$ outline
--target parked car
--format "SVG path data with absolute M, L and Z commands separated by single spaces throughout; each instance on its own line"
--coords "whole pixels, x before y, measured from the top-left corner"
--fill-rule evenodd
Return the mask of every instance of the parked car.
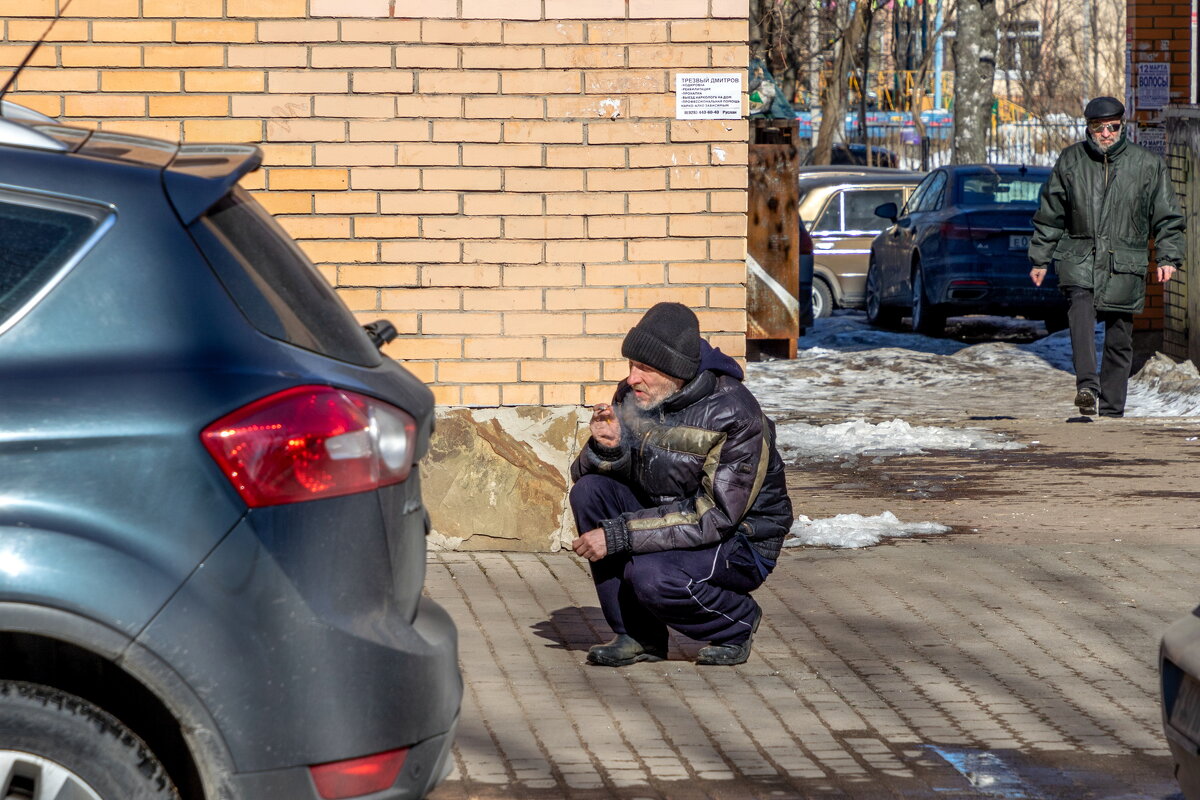
M 69 127 L 5 102 L 0 126 L 0 451 L 0 783 L 5 798 L 305 800 L 368 796 L 374 800 L 421 797 L 446 774 L 462 694 L 455 627 L 443 609 L 422 596 L 428 523 L 416 464 L 430 444 L 433 404 L 430 390 L 376 347 L 396 335 L 384 322 L 363 328 L 270 214 L 236 183 L 262 161 L 254 146 L 185 144 Z
M 1200 800 L 1200 606 L 1168 627 L 1161 640 L 1159 657 L 1162 722 L 1168 745 L 1175 764 L 1175 774 L 1186 800 Z
M 831 147 L 830 165 L 839 165 L 875 166 L 894 169 L 899 167 L 899 157 L 895 152 L 883 147 L 875 145 L 865 145 L 858 142 L 848 144 L 836 144 Z M 803 161 L 803 165 L 812 165 L 814 151 L 810 150 Z
M 858 308 L 864 305 L 867 267 L 870 243 L 885 225 L 874 213 L 876 206 L 888 202 L 903 203 L 922 178 L 922 174 L 889 170 L 877 170 L 855 173 L 820 172 L 812 173 L 801 170 L 799 181 L 799 211 L 802 227 L 806 227 L 813 240 L 812 306 L 814 318 L 829 316 L 835 308 Z
M 1052 274 L 1037 288 L 1030 279 L 1027 251 L 1040 192 L 1050 173 L 1050 168 L 1009 165 L 955 165 L 932 170 L 911 195 L 901 211 L 894 201 L 881 205 L 875 212 L 892 224 L 871 243 L 866 290 L 867 317 L 875 325 L 895 325 L 904 315 L 911 315 L 913 330 L 932 335 L 942 334 L 947 316 L 988 312 L 1044 320 L 1051 331 L 1066 327 L 1066 302 Z

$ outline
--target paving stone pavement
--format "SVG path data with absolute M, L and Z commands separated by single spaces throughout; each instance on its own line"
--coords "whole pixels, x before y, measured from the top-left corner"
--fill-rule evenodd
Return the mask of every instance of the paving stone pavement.
M 1177 791 L 1160 725 L 1157 695 L 1157 645 L 1163 627 L 1196 605 L 1200 555 L 1194 547 L 1117 541 L 1100 544 L 1001 544 L 961 534 L 858 550 L 786 549 L 775 572 L 756 594 L 766 612 L 748 664 L 733 668 L 697 667 L 690 661 L 701 644 L 675 636 L 668 661 L 616 669 L 587 666 L 586 648 L 611 636 L 600 613 L 586 565 L 571 554 L 431 553 L 426 592 L 449 610 L 459 626 L 465 694 L 451 777 L 431 796 L 437 800 L 513 797 L 620 798 L 1044 798 L 1165 798 Z

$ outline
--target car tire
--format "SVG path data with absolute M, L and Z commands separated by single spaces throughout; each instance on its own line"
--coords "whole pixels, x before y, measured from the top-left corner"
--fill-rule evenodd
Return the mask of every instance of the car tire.
M 868 323 L 874 326 L 890 328 L 895 327 L 899 324 L 901 316 L 898 309 L 884 305 L 882 299 L 882 288 L 878 269 L 873 259 L 869 263 L 866 280 L 865 301 L 866 316 Z
M 102 800 L 178 800 L 178 795 L 167 773 L 145 743 L 116 718 L 86 700 L 49 687 L 24 682 L 0 681 L 0 790 L 9 792 L 1 799 L 43 797 L 53 784 L 64 783 L 65 793 L 53 795 Z
M 834 306 L 834 302 L 832 293 L 825 281 L 819 278 L 814 278 L 812 284 L 812 306 L 814 319 L 827 317 L 831 316 Z
M 944 335 L 947 315 L 942 307 L 929 301 L 925 289 L 925 280 L 923 276 L 923 270 L 919 264 L 914 268 L 912 287 L 913 295 L 911 317 L 913 331 L 921 334 L 940 337 Z

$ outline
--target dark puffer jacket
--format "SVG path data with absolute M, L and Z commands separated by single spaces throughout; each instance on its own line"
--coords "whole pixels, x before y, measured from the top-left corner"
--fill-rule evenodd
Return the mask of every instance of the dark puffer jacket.
M 1104 154 L 1090 139 L 1064 148 L 1041 195 L 1040 207 L 1033 219 L 1035 231 L 1027 253 L 1034 267 L 1047 267 L 1053 260 L 1060 287 L 1075 286 L 1093 289 L 1097 310 L 1139 313 L 1144 305 L 1149 239 L 1153 236 L 1159 264 L 1181 265 L 1185 254 L 1184 225 L 1164 161 L 1156 155 L 1122 137 Z
M 571 467 L 573 481 L 589 473 L 609 475 L 627 483 L 648 508 L 602 522 L 609 553 L 658 551 L 706 546 L 742 532 L 760 555 L 773 563 L 794 518 L 784 479 L 784 466 L 775 444 L 775 428 L 742 381 L 743 373 L 737 362 L 702 341 L 700 373 L 651 413 L 637 410 L 624 380 L 618 387 L 613 403 L 622 425 L 622 442 L 617 448 L 604 448 L 591 439 Z

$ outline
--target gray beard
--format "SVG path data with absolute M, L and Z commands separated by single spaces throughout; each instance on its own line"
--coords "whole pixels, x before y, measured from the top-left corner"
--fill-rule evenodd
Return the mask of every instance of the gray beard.
M 644 406 L 638 405 L 635 400 L 633 403 L 635 410 L 641 413 L 646 414 L 654 411 L 661 407 L 667 398 L 664 397 L 659 399 L 651 401 L 648 405 Z
M 1112 144 L 1106 145 L 1101 144 L 1096 135 L 1089 131 L 1087 134 L 1092 143 L 1101 154 L 1104 154 L 1116 144 L 1120 141 L 1120 136 L 1111 143 Z

